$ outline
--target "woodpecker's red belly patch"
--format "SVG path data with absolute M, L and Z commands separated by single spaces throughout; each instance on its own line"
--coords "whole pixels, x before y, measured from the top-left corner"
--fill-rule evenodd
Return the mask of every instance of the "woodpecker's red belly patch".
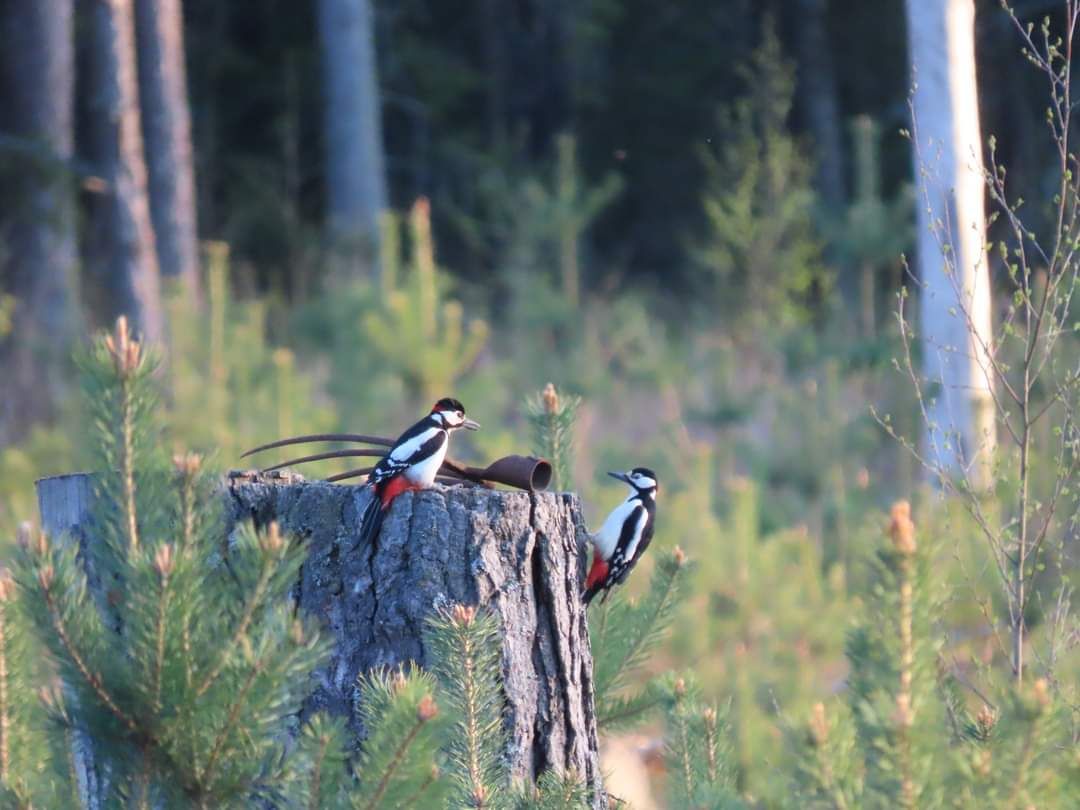
M 594 559 L 585 584 L 587 589 L 592 587 L 597 584 L 601 583 L 606 579 L 609 569 L 609 565 L 599 557 L 599 555 L 594 554 Z
M 386 487 L 381 494 L 381 506 L 384 510 L 388 508 L 394 498 L 406 491 L 421 489 L 421 487 L 407 480 L 404 475 L 399 475 L 389 481 Z

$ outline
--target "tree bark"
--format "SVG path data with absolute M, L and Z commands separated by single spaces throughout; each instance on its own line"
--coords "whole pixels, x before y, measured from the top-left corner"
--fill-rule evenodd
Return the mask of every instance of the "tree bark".
M 179 279 L 189 296 L 197 300 L 200 294 L 200 284 L 191 124 L 184 53 L 184 39 L 181 0 L 136 0 L 135 14 L 142 125 L 149 179 L 149 199 L 161 276 Z
M 335 260 L 343 274 L 376 276 L 379 268 L 380 219 L 387 205 L 379 91 L 375 46 L 374 17 L 370 0 L 319 0 L 318 23 L 321 44 L 325 98 L 324 118 L 327 237 Z
M 831 48 L 826 27 L 826 0 L 798 0 L 797 40 L 799 51 L 799 81 L 803 89 L 797 96 L 816 147 L 818 185 L 823 200 L 828 207 L 837 208 L 843 205 L 847 198 L 845 184 L 844 147 Z
M 2 236 L 8 251 L 5 291 L 16 299 L 10 334 L 0 336 L 0 366 L 5 369 L 5 395 L 0 401 L 0 447 L 22 436 L 31 422 L 50 417 L 64 394 L 68 355 L 78 326 L 75 283 L 77 253 L 72 178 L 66 169 L 74 153 L 73 101 L 74 77 L 73 11 L 71 0 L 13 0 L 3 11 L 3 47 L 10 134 L 40 154 L 40 159 L 11 160 L 12 171 L 18 166 L 18 188 L 5 199 L 8 212 Z
M 89 88 L 91 159 L 99 168 L 106 187 L 95 215 L 97 249 L 90 258 L 90 273 L 96 279 L 98 303 L 106 323 L 125 313 L 143 337 L 159 343 L 163 336 L 164 327 L 155 237 L 150 215 L 138 93 L 132 0 L 96 0 L 90 7 Z
M 996 447 L 991 368 L 987 348 L 992 337 L 991 289 L 986 252 L 985 191 L 975 69 L 974 36 L 974 6 L 971 0 L 907 0 L 910 52 L 915 87 L 913 132 L 915 173 L 921 194 L 918 210 L 917 265 L 920 284 L 920 336 L 925 377 L 937 390 L 928 392 L 927 454 L 931 461 L 957 477 L 966 471 L 975 486 L 989 484 L 989 464 Z
M 90 535 L 90 525 L 93 503 L 92 476 L 85 474 L 78 473 L 40 479 L 36 484 L 41 528 L 56 546 L 71 544 L 78 549 L 86 572 L 89 589 L 101 610 L 107 610 L 106 589 L 91 565 L 86 550 Z M 107 775 L 101 773 L 95 761 L 92 741 L 84 728 L 76 726 L 73 736 L 72 761 L 79 792 L 83 800 L 81 805 L 88 810 L 100 810 L 109 790 Z
M 576 495 L 494 490 L 476 487 L 442 488 L 399 496 L 385 519 L 376 548 L 358 546 L 356 534 L 370 492 L 364 488 L 258 475 L 231 478 L 227 487 L 226 528 L 251 519 L 260 526 L 272 521 L 307 544 L 308 555 L 294 593 L 301 608 L 320 619 L 336 645 L 330 665 L 313 675 L 315 690 L 305 704 L 304 715 L 323 709 L 345 716 L 358 740 L 364 738 L 355 700 L 356 677 L 368 670 L 410 662 L 428 663 L 422 637 L 425 619 L 441 606 L 459 603 L 484 606 L 498 616 L 502 627 L 503 671 L 506 705 L 505 722 L 510 742 L 506 757 L 512 778 L 534 780 L 544 769 L 575 770 L 593 788 L 592 808 L 605 808 L 592 689 L 592 660 L 584 605 L 580 601 L 587 534 Z M 89 475 L 68 475 L 37 482 L 42 525 L 53 533 L 86 542 L 90 502 Z

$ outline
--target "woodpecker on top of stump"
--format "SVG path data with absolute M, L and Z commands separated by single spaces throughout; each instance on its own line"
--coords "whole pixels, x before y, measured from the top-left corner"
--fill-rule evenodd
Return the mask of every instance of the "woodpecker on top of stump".
M 364 513 L 360 531 L 360 539 L 372 542 L 376 539 L 384 516 L 394 498 L 406 491 L 431 488 L 446 456 L 450 433 L 461 428 L 477 430 L 481 425 L 466 417 L 464 407 L 460 401 L 450 398 L 443 398 L 436 402 L 429 414 L 400 435 L 390 450 L 374 467 L 368 478 L 368 485 L 373 487 L 375 497 L 371 499 Z
M 610 588 L 624 581 L 649 545 L 653 537 L 658 481 L 655 473 L 648 468 L 637 467 L 627 472 L 608 472 L 611 476 L 627 483 L 631 490 L 627 498 L 610 513 L 599 531 L 593 535 L 594 555 L 582 598 L 587 605 L 602 590 L 605 599 Z

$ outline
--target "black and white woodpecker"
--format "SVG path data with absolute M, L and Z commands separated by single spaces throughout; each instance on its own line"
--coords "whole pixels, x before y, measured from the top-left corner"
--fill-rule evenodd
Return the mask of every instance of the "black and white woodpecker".
M 593 562 L 586 580 L 583 598 L 586 605 L 601 591 L 606 593 L 610 588 L 624 581 L 649 545 L 653 537 L 658 481 L 655 473 L 648 468 L 637 467 L 627 472 L 611 472 L 607 474 L 627 483 L 631 490 L 627 498 L 609 514 L 599 531 L 592 536 L 594 551 Z
M 394 498 L 406 491 L 431 488 L 447 454 L 450 433 L 459 429 L 478 430 L 480 425 L 466 416 L 464 407 L 460 401 L 450 398 L 443 398 L 436 402 L 429 414 L 400 435 L 390 450 L 374 467 L 368 478 L 368 485 L 373 488 L 374 494 L 365 511 L 360 530 L 360 540 L 372 542 L 376 539 L 384 516 Z

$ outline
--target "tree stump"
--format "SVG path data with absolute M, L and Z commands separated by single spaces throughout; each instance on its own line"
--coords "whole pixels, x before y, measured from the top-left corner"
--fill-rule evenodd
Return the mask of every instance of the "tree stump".
M 227 529 L 249 519 L 262 526 L 275 519 L 283 531 L 300 537 L 309 551 L 294 593 L 301 608 L 320 619 L 336 645 L 329 666 L 313 674 L 313 691 L 304 708 L 305 715 L 323 708 L 345 717 L 359 740 L 364 734 L 357 715 L 357 676 L 372 669 L 413 662 L 427 664 L 422 635 L 425 620 L 441 606 L 457 603 L 484 606 L 498 616 L 502 630 L 502 671 L 506 702 L 505 722 L 509 740 L 506 758 L 512 778 L 533 781 L 543 770 L 576 771 L 593 789 L 593 808 L 607 807 L 600 770 L 592 685 L 592 663 L 585 609 L 579 597 L 585 559 L 586 531 L 577 497 L 571 494 L 531 493 L 462 486 L 402 494 L 392 504 L 375 547 L 361 546 L 357 535 L 369 492 L 366 488 L 305 481 L 290 475 L 242 475 L 231 476 L 227 485 Z M 42 525 L 56 536 L 62 531 L 86 543 L 89 506 L 87 476 L 71 475 L 37 482 Z

